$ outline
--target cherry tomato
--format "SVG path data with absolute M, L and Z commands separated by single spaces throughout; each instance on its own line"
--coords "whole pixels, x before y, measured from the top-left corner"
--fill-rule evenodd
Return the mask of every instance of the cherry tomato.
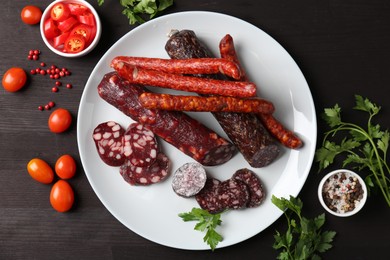
M 52 20 L 60 22 L 66 20 L 69 16 L 70 15 L 70 11 L 67 5 L 62 3 L 56 3 L 52 8 L 50 13 Z
M 32 5 L 28 5 L 23 8 L 21 12 L 21 18 L 24 23 L 32 25 L 39 23 L 41 19 L 42 13 L 42 11 L 37 7 Z
M 73 205 L 74 201 L 74 192 L 72 188 L 68 182 L 64 180 L 58 180 L 53 186 L 50 193 L 50 202 L 53 208 L 59 212 L 65 212 L 69 210 L 70 210 Z
M 18 67 L 13 67 L 6 71 L 6 72 L 3 76 L 2 80 L 2 84 L 5 90 L 9 91 L 10 92 L 15 92 L 21 89 L 25 84 L 27 80 L 27 75 L 23 69 Z
M 76 163 L 72 156 L 65 154 L 67 155 L 63 155 L 57 159 L 55 166 L 55 171 L 58 176 L 62 179 L 69 179 L 73 177 L 75 175 L 76 171 Z
M 50 131 L 54 132 L 55 133 L 61 133 L 67 130 L 70 126 L 72 121 L 72 117 L 69 111 L 63 108 L 58 108 L 52 112 L 48 120 L 48 124 Z
M 27 170 L 30 176 L 35 180 L 42 183 L 47 184 L 51 184 L 54 179 L 54 174 L 53 170 L 48 163 L 43 160 L 38 158 L 33 158 L 35 159 L 31 159 L 27 165 Z
M 81 51 L 85 48 L 85 44 L 86 42 L 83 36 L 79 35 L 70 35 L 66 40 L 64 44 L 65 51 L 71 53 L 76 53 Z

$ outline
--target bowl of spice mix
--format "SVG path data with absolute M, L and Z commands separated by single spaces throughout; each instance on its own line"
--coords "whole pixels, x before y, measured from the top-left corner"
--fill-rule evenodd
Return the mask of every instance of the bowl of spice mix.
M 362 178 L 355 172 L 345 169 L 340 169 L 328 173 L 321 181 L 319 185 L 318 192 L 319 201 L 328 212 L 336 216 L 343 217 L 352 216 L 361 210 L 367 199 L 367 188 Z

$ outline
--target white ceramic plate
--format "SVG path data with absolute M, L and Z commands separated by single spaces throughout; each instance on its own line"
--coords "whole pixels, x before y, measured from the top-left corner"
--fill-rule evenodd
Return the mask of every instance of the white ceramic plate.
M 132 231 L 147 239 L 166 246 L 184 249 L 210 249 L 203 241 L 204 234 L 193 230 L 194 222 L 183 222 L 177 213 L 186 212 L 198 206 L 195 200 L 178 197 L 172 190 L 170 177 L 161 183 L 146 187 L 131 186 L 122 179 L 118 168 L 105 165 L 97 154 L 92 137 L 93 129 L 101 122 L 113 120 L 125 127 L 133 121 L 98 96 L 97 87 L 104 74 L 110 71 L 109 63 L 116 55 L 126 55 L 169 58 L 164 49 L 170 29 L 190 29 L 195 31 L 198 37 L 208 45 L 217 57 L 219 40 L 226 34 L 230 34 L 234 39 L 237 50 L 250 79 L 259 86 L 259 95 L 273 102 L 276 108 L 275 116 L 286 126 L 296 132 L 304 141 L 304 147 L 298 150 L 282 149 L 281 157 L 265 168 L 252 169 L 240 154 L 221 166 L 207 167 L 208 174 L 221 180 L 229 179 L 236 170 L 246 167 L 257 173 L 264 183 L 268 196 L 264 203 L 257 208 L 229 212 L 223 215 L 223 224 L 217 229 L 225 239 L 217 247 L 224 247 L 238 243 L 257 234 L 269 226 L 281 216 L 282 212 L 271 203 L 271 195 L 281 196 L 298 195 L 309 173 L 314 156 L 317 132 L 315 108 L 309 88 L 302 73 L 292 58 L 274 39 L 258 28 L 242 20 L 226 15 L 209 12 L 184 12 L 164 16 L 153 20 L 133 29 L 112 46 L 97 64 L 90 76 L 82 96 L 79 109 L 77 131 L 78 145 L 82 163 L 88 179 L 95 192 L 106 208 L 122 223 Z M 185 163 L 193 160 L 162 140 L 162 150 L 168 155 L 172 162 L 172 171 Z M 226 138 L 216 120 L 208 113 L 190 114 Z

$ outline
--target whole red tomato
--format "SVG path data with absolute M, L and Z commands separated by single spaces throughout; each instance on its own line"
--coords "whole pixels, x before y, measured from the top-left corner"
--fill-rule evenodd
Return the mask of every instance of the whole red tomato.
M 55 165 L 55 171 L 58 176 L 62 179 L 69 179 L 73 177 L 75 175 L 76 171 L 76 163 L 73 157 L 67 154 L 65 154 L 58 158 Z
M 41 19 L 42 13 L 42 12 L 37 6 L 29 5 L 23 8 L 21 12 L 21 18 L 24 23 L 32 25 L 39 23 Z
M 55 133 L 61 133 L 67 130 L 70 126 L 72 121 L 72 117 L 69 111 L 63 108 L 59 108 L 54 111 L 51 114 L 48 120 L 48 124 L 50 131 L 54 132 Z
M 59 212 L 64 212 L 68 211 L 72 208 L 74 201 L 74 192 L 72 188 L 68 182 L 64 180 L 58 180 L 53 186 L 50 193 L 50 202 L 53 208 Z
M 49 165 L 48 163 L 41 159 L 37 158 L 32 158 L 27 165 L 27 170 L 30 176 L 35 180 L 42 183 L 47 184 L 51 184 L 54 179 L 54 174 L 53 170 Z
M 25 84 L 27 80 L 27 75 L 25 71 L 21 68 L 17 67 L 13 67 L 9 69 L 8 69 L 3 76 L 2 80 L 2 84 L 5 90 L 9 91 L 10 92 L 15 92 L 21 89 Z

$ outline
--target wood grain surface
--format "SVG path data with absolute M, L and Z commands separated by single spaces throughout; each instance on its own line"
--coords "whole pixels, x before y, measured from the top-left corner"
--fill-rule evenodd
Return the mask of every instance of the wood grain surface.
M 1 78 L 8 68 L 18 66 L 24 68 L 27 72 L 39 66 L 40 62 L 68 68 L 73 74 L 62 79 L 62 83 L 72 83 L 73 89 L 61 87 L 58 93 L 51 92 L 54 81 L 45 76 L 29 74 L 27 86 L 20 92 L 10 93 L 0 88 L 0 259 L 260 259 L 276 259 L 277 253 L 272 247 L 275 230 L 284 231 L 287 223 L 283 217 L 261 233 L 241 243 L 214 251 L 189 251 L 165 247 L 142 238 L 124 226 L 112 216 L 95 195 L 83 171 L 78 152 L 76 134 L 76 122 L 80 99 L 86 82 L 95 65 L 112 44 L 133 28 L 122 14 L 118 0 L 106 0 L 103 7 L 98 7 L 97 1 L 89 0 L 96 8 L 101 18 L 103 26 L 102 38 L 97 48 L 85 57 L 74 59 L 62 58 L 50 52 L 41 39 L 38 25 L 32 26 L 21 23 L 20 12 L 25 5 L 35 4 L 43 10 L 51 2 L 46 0 L 4 0 L 0 9 L 0 72 Z M 294 58 L 308 81 L 318 114 L 318 143 L 326 128 L 320 117 L 323 109 L 337 103 L 345 109 L 347 119 L 365 122 L 361 116 L 347 111 L 354 105 L 354 95 L 359 94 L 369 98 L 383 107 L 376 121 L 384 128 L 390 128 L 390 107 L 388 90 L 390 85 L 390 2 L 383 0 L 324 0 L 320 1 L 300 0 L 294 1 L 272 0 L 196 0 L 178 0 L 165 14 L 193 10 L 215 11 L 240 18 L 262 29 L 278 41 Z M 339 218 L 326 214 L 326 228 L 337 231 L 332 249 L 323 255 L 323 259 L 389 259 L 390 233 L 390 210 L 380 194 L 373 194 L 361 213 L 349 218 Z M 73 209 L 65 214 L 54 211 L 49 204 L 50 186 L 34 182 L 27 174 L 26 165 L 31 158 L 40 157 L 53 165 L 58 157 L 65 153 L 73 155 L 77 159 L 78 169 L 77 176 L 70 181 L 76 193 L 76 202 Z M 74 122 L 70 131 L 59 135 L 49 132 L 47 125 L 49 111 L 39 111 L 37 107 L 53 100 L 60 107 L 67 108 L 72 114 Z M 318 167 L 315 163 L 299 196 L 304 201 L 304 215 L 312 217 L 324 212 L 317 198 L 317 186 L 323 174 L 317 172 Z M 39 61 L 26 60 L 29 49 L 38 49 L 42 51 Z

